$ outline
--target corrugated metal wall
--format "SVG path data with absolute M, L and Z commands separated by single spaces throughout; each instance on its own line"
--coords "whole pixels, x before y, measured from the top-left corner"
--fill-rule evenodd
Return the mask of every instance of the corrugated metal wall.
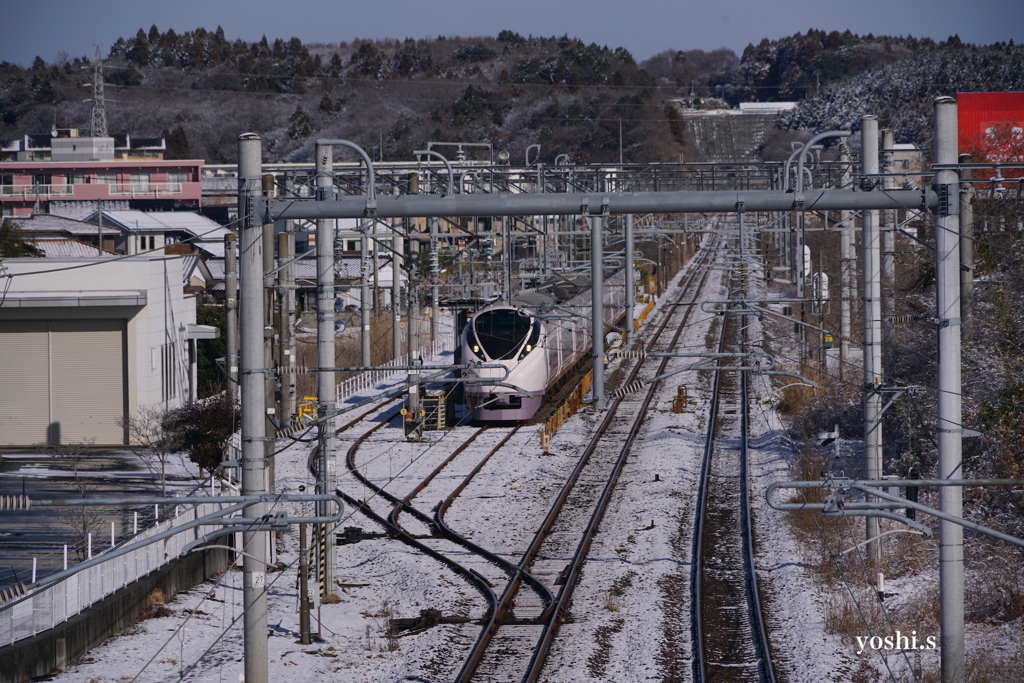
M 54 444 L 95 440 L 96 444 L 124 444 L 124 431 L 114 421 L 126 412 L 126 321 L 110 319 L 82 320 L 7 321 L 0 324 L 0 445 Z

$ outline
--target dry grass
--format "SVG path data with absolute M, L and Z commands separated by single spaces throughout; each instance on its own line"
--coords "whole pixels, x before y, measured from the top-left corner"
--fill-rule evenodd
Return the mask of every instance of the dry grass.
M 619 612 L 621 609 L 621 605 L 616 596 L 614 595 L 612 590 L 610 590 L 605 593 L 604 607 L 609 611 L 614 612 Z
M 371 363 L 376 366 L 392 360 L 392 318 L 390 313 L 376 315 L 371 318 Z M 356 335 L 346 335 L 335 341 L 335 367 L 361 366 L 361 339 Z M 296 365 L 313 367 L 317 365 L 317 346 L 314 336 L 296 343 Z M 305 397 L 317 395 L 316 377 L 315 373 L 305 373 L 296 376 L 296 394 L 299 400 Z M 336 373 L 336 381 L 340 383 L 356 373 L 350 372 Z M 421 334 L 421 340 L 429 342 L 429 327 L 426 335 Z M 407 342 L 402 345 L 403 353 L 407 352 Z

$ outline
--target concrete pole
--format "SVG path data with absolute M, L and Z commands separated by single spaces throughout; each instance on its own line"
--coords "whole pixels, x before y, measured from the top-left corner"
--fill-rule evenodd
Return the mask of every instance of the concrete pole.
M 961 180 L 960 191 L 960 251 L 961 267 L 960 272 L 961 294 L 961 310 L 962 328 L 964 332 L 970 332 L 973 326 L 973 295 L 974 257 L 973 186 L 970 181 L 973 176 L 971 169 L 962 169 L 961 174 Z M 960 156 L 960 163 L 970 163 L 970 156 L 965 154 Z
M 295 296 L 294 264 L 290 263 L 280 268 L 280 299 L 279 316 L 280 344 L 279 351 L 280 365 L 285 368 L 295 365 L 295 340 L 293 332 L 294 328 Z M 281 374 L 280 422 L 284 425 L 290 423 L 295 413 L 295 375 L 287 372 Z M 278 254 L 281 263 L 289 263 L 295 256 L 294 234 L 286 232 L 278 234 Z
M 103 257 L 103 200 L 97 200 L 97 218 L 98 240 L 98 256 Z
M 878 227 L 878 210 L 863 211 L 863 271 L 864 339 L 863 344 L 865 403 L 865 466 L 867 479 L 880 479 L 882 472 L 881 386 L 883 377 L 881 337 L 881 245 Z M 870 183 L 879 170 L 878 141 L 878 118 L 872 115 L 862 116 L 862 171 Z M 873 562 L 882 561 L 881 541 L 877 540 L 880 526 L 877 518 L 867 517 L 866 522 L 867 537 L 870 541 L 867 547 L 868 557 Z
M 420 331 L 419 318 L 420 314 L 418 284 L 419 240 L 410 240 L 410 251 L 411 261 L 414 265 L 409 272 L 408 294 L 409 362 L 410 366 L 418 366 L 420 362 Z M 421 408 L 421 388 L 419 384 L 420 374 L 416 371 L 408 373 L 408 387 L 409 409 L 415 428 L 408 435 L 409 440 L 418 441 L 422 432 L 420 412 Z
M 371 366 L 370 324 L 370 282 L 372 266 L 369 261 L 369 236 L 364 219 L 360 223 L 361 238 L 360 243 L 360 260 L 361 276 L 360 299 L 361 337 L 361 366 L 366 367 Z
M 229 234 L 224 237 L 225 245 L 225 280 L 226 356 L 227 372 L 229 379 L 228 390 L 236 399 L 239 395 L 238 376 L 239 359 L 238 354 L 238 272 L 237 236 L 233 234 Z
M 379 313 L 382 307 L 382 291 L 380 287 L 380 251 L 377 239 L 378 231 L 377 220 L 364 219 L 364 224 L 369 221 L 370 227 L 370 231 L 373 236 L 372 243 L 373 283 L 373 311 L 375 315 Z
M 439 219 L 435 217 L 429 219 L 430 233 L 431 237 L 432 273 L 431 300 L 431 323 L 430 330 L 432 343 L 438 339 L 440 319 L 439 296 L 438 289 L 440 285 L 439 252 L 439 242 L 438 237 Z
M 409 239 L 409 263 L 407 287 L 408 313 L 408 356 L 410 366 L 420 365 L 419 348 L 420 344 L 419 309 L 419 285 L 420 241 L 416 239 Z M 408 372 L 408 404 L 415 429 L 408 435 L 410 440 L 418 440 L 421 433 L 420 420 L 420 399 L 419 372 Z M 419 174 L 411 173 L 409 179 L 409 194 L 419 194 Z M 418 231 L 414 226 L 417 219 L 413 218 L 408 221 L 407 233 L 411 236 Z M 432 235 L 436 233 L 437 227 L 435 218 L 431 226 Z M 437 248 L 432 238 L 432 248 Z M 435 317 L 437 312 L 435 305 L 434 312 Z M 436 298 L 436 287 L 433 294 Z
M 259 217 L 252 214 L 252 201 L 261 188 L 261 139 L 256 133 L 245 133 L 238 137 L 239 210 L 241 235 L 240 266 L 241 420 L 242 495 L 258 495 L 267 493 L 267 476 L 264 446 L 265 409 L 263 339 L 264 293 L 263 283 L 262 228 Z M 244 577 L 243 590 L 244 674 L 246 683 L 268 683 L 266 567 L 267 531 L 243 531 L 243 567 Z M 256 503 L 245 508 L 245 517 L 260 518 L 266 513 L 266 503 Z
M 274 368 L 274 351 L 275 341 L 273 335 L 265 332 L 274 330 L 275 288 L 274 259 L 275 240 L 273 223 L 262 225 L 262 257 L 264 297 L 264 333 L 263 337 L 264 357 L 264 368 Z M 266 435 L 272 435 L 275 431 L 274 418 L 276 414 L 275 400 L 279 381 L 275 373 L 269 372 L 264 374 Z M 271 440 L 263 443 L 267 460 L 267 480 L 268 490 L 275 490 L 275 460 L 274 456 L 275 442 Z M 263 197 L 274 198 L 275 182 L 274 175 L 266 174 L 261 177 L 262 191 Z
M 602 243 L 603 227 L 606 217 L 602 216 L 590 216 L 591 238 L 591 257 L 592 333 L 593 405 L 596 410 L 604 410 L 604 373 L 603 276 L 603 254 Z
M 625 217 L 625 252 L 626 256 L 625 263 L 625 322 L 626 330 L 625 347 L 629 348 L 633 343 L 635 334 L 634 329 L 635 272 L 634 257 L 634 216 L 628 213 Z
M 335 367 L 334 303 L 335 299 L 335 267 L 334 246 L 336 221 L 332 219 L 319 219 L 317 223 L 316 255 L 317 263 L 317 366 L 321 368 Z M 318 423 L 319 456 L 317 494 L 332 494 L 336 488 L 335 418 L 330 418 Z M 317 143 L 315 152 L 317 197 L 322 201 L 333 195 L 333 146 Z M 319 416 L 336 410 L 335 372 L 320 370 L 317 374 L 317 393 Z M 335 567 L 334 534 L 329 530 L 320 541 L 327 550 L 322 580 L 325 594 L 335 592 Z M 317 516 L 330 515 L 328 501 L 317 501 L 316 506 Z
M 941 201 L 936 217 L 936 275 L 938 334 L 938 479 L 962 479 L 961 329 L 959 215 L 957 204 L 959 189 L 957 173 L 951 169 L 936 172 L 936 185 L 947 190 L 946 201 Z M 939 520 L 940 583 L 941 677 L 942 683 L 963 683 L 965 675 L 963 542 L 963 528 L 951 522 Z M 952 165 L 958 163 L 958 121 L 956 101 L 951 97 L 940 97 L 935 100 L 935 164 Z M 939 507 L 942 512 L 962 518 L 962 488 L 957 486 L 939 486 Z
M 881 211 L 882 224 L 880 228 L 882 244 L 881 251 L 883 326 L 882 347 L 892 349 L 894 326 L 890 319 L 894 312 L 894 302 L 895 228 L 897 221 L 897 212 L 892 209 Z M 881 172 L 887 175 L 881 179 L 883 190 L 888 191 L 894 189 L 895 183 L 891 174 L 894 169 L 893 147 L 894 143 L 894 132 L 888 129 L 882 131 L 882 149 Z M 892 356 L 883 354 L 883 359 L 888 365 L 884 368 L 886 376 L 891 376 Z
M 393 218 L 390 223 L 391 236 L 387 239 L 391 247 L 390 254 L 392 263 L 391 300 L 392 328 L 392 359 L 397 360 L 402 355 L 400 327 L 401 318 L 399 302 L 401 293 L 400 266 L 402 260 L 400 255 L 403 251 L 403 240 L 399 238 L 402 222 L 401 218 Z M 393 196 L 399 195 L 399 188 L 397 184 L 393 188 Z
M 851 299 L 856 288 L 855 271 L 853 212 L 846 210 L 840 210 L 840 350 L 839 377 L 844 379 L 849 358 L 849 342 L 851 331 Z M 842 168 L 841 188 L 850 188 L 851 180 L 849 150 L 844 141 L 841 145 L 840 160 Z
M 281 353 L 282 365 L 286 360 L 289 365 L 294 365 L 296 361 L 296 343 L 294 332 L 296 321 L 295 265 L 291 264 L 284 267 L 280 273 L 281 285 Z M 295 414 L 297 405 L 296 396 L 296 375 L 289 374 L 282 378 L 282 422 L 288 422 Z M 284 237 L 279 237 L 279 257 L 282 262 L 290 262 L 296 257 L 294 220 L 286 220 Z M 284 175 L 284 197 L 294 197 L 294 175 Z

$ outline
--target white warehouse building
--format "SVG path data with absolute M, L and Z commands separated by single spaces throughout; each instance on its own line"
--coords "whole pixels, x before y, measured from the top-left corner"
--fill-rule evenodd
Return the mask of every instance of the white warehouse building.
M 214 329 L 196 325 L 195 299 L 182 293 L 182 257 L 141 257 L 127 259 L 91 258 L 5 259 L 3 263 L 12 279 L 0 278 L 0 446 L 23 446 L 41 443 L 93 442 L 97 445 L 125 445 L 126 431 L 117 424 L 118 418 L 136 414 L 141 407 L 174 408 L 187 401 L 193 392 L 194 339 L 212 336 Z

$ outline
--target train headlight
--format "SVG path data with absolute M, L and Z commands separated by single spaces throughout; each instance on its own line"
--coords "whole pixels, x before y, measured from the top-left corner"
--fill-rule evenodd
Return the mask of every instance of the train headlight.
M 526 352 L 528 352 L 532 351 L 533 347 L 531 346 L 533 345 L 527 344 L 525 348 Z
M 478 345 L 474 344 L 472 347 L 472 351 L 476 354 L 479 354 L 480 350 L 480 348 Z
M 523 348 L 518 357 L 518 360 L 521 360 L 534 349 L 532 344 L 526 344 Z

